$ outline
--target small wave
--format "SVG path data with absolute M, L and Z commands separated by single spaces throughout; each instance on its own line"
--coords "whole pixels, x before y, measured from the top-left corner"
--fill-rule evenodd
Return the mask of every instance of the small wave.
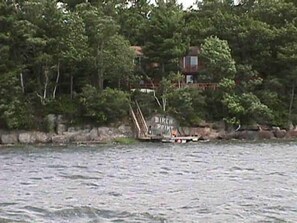
M 198 206 L 188 205 L 186 206 L 184 206 L 180 209 L 195 209 L 195 213 L 196 212 L 200 214 L 210 214 L 211 212 L 211 210 L 205 207 Z
M 272 172 L 266 175 L 276 175 L 281 176 L 285 176 L 287 175 L 283 172 Z
M 46 167 L 55 169 L 62 168 L 67 168 L 67 166 L 63 165 L 49 165 Z
M 0 207 L 12 206 L 18 204 L 14 202 L 3 202 L 5 203 L 0 203 Z M 0 222 L 1 222 L 1 221 L 0 220 Z
M 0 216 L 0 222 L 3 223 L 29 223 L 29 221 L 19 220 L 13 220 L 6 218 L 1 218 Z
M 93 180 L 97 180 L 102 178 L 96 177 L 87 176 L 81 175 L 63 175 L 62 177 L 64 178 L 76 180 L 81 179 L 85 179 L 89 180 L 87 179 Z
M 92 183 L 84 183 L 82 184 L 90 187 L 98 187 L 99 185 L 100 184 Z
M 249 171 L 253 172 L 256 170 L 253 168 L 242 168 L 237 166 L 233 166 L 235 167 L 230 168 L 230 171 Z
M 7 216 L 0 216 L 0 222 L 7 223 L 16 223 L 20 222 L 24 223 L 35 222 L 42 222 L 77 223 L 86 222 L 90 223 L 101 222 L 128 222 L 130 223 L 137 222 L 166 223 L 166 219 L 162 216 L 158 216 L 147 213 L 133 213 L 126 211 L 118 211 L 102 209 L 99 209 L 87 206 L 67 208 L 58 210 L 52 211 L 42 208 L 31 206 L 25 206 L 20 210 L 16 210 L 10 213 L 7 213 Z
M 20 182 L 20 185 L 25 185 L 25 186 L 33 184 L 30 182 Z
M 171 169 L 167 167 L 161 167 L 160 169 L 167 171 L 170 171 Z
M 89 167 L 85 166 L 76 165 L 72 167 L 75 167 L 73 168 L 83 169 L 87 169 Z
M 123 196 L 122 195 L 122 194 L 115 192 L 110 192 L 107 194 L 115 197 Z
M 32 180 L 42 180 L 44 178 L 38 177 L 32 177 L 28 179 Z
M 161 223 L 165 223 L 166 219 L 160 216 L 155 216 L 149 213 L 132 213 L 125 211 L 117 211 L 102 209 L 98 209 L 91 207 L 85 206 L 83 207 L 76 207 L 65 209 L 59 210 L 49 213 L 47 217 L 51 219 L 54 222 L 61 222 L 59 223 L 68 222 L 86 222 L 90 223 L 95 222 L 144 222 Z
M 288 222 L 287 219 L 274 216 L 266 216 L 267 222 L 275 222 L 284 223 Z
M 41 208 L 32 206 L 26 206 L 22 209 L 28 210 L 28 211 L 40 214 L 47 214 L 48 213 L 46 209 Z

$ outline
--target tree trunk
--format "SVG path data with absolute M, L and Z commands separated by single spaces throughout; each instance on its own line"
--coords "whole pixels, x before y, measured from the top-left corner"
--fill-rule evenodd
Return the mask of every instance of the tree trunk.
M 293 105 L 295 94 L 295 83 L 293 83 L 292 86 L 291 92 L 290 103 L 289 107 L 288 120 L 290 124 L 291 120 L 292 122 L 291 117 Z
M 99 90 L 103 90 L 103 84 L 104 82 L 103 77 L 104 79 L 103 74 L 103 63 L 102 54 L 104 45 L 103 41 L 99 47 L 98 45 L 97 52 L 97 72 L 98 80 Z
M 23 73 L 21 71 L 20 76 L 20 80 L 21 84 L 22 92 L 25 93 L 24 81 L 23 77 Z
M 163 75 L 165 72 L 165 65 L 162 61 L 161 67 Z
M 47 95 L 47 89 L 49 80 L 48 75 L 48 69 L 47 65 L 46 65 L 44 73 L 45 77 L 44 91 L 43 95 L 43 99 L 46 99 Z
M 166 110 L 167 100 L 165 96 L 162 96 L 162 101 L 163 109 L 164 113 Z
M 53 92 L 53 95 L 52 96 L 54 100 L 56 96 L 56 92 L 59 81 L 60 75 L 60 63 L 58 60 L 57 69 L 57 75 L 55 85 Z
M 121 80 L 119 78 L 118 83 L 118 87 L 120 90 L 121 86 Z
M 70 98 L 73 99 L 73 76 L 71 73 L 70 80 Z

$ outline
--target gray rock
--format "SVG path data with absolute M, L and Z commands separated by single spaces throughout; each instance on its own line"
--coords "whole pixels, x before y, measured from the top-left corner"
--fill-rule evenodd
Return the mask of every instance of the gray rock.
M 289 130 L 288 132 L 287 130 L 286 137 L 287 138 L 297 138 L 297 131 L 295 130 Z
M 90 141 L 90 135 L 88 134 L 76 134 L 78 135 L 74 135 L 71 139 L 72 141 L 77 142 L 86 142 Z
M 65 131 L 66 133 L 66 125 L 64 124 L 58 124 L 57 127 L 57 134 L 60 135 L 64 133 Z
M 115 138 L 124 137 L 126 136 L 122 134 L 118 129 L 119 128 L 109 127 L 101 127 L 99 128 L 98 129 L 98 133 L 100 141 L 110 141 Z
M 52 142 L 54 143 L 61 144 L 65 144 L 70 142 L 70 138 L 69 135 L 55 135 L 53 136 L 52 137 Z
M 93 128 L 90 132 L 89 134 L 90 138 L 90 140 L 94 141 L 98 141 L 99 139 L 98 129 L 97 128 Z
M 15 133 L 11 133 L 9 134 L 2 134 L 1 137 L 1 142 L 4 144 L 17 144 L 18 142 L 18 135 Z
M 242 131 L 240 131 L 233 133 L 234 135 L 232 136 L 236 139 L 243 140 L 255 140 L 259 138 L 259 136 L 258 131 L 255 131 L 246 130 Z
M 31 144 L 36 143 L 36 134 L 33 132 L 23 132 L 25 133 L 20 133 L 18 139 L 20 143 L 27 144 Z
M 54 114 L 51 114 L 47 115 L 46 119 L 47 127 L 47 131 L 49 132 L 53 132 L 55 131 L 56 123 L 57 118 L 56 117 Z
M 73 132 L 77 131 L 75 127 L 69 127 L 67 130 L 67 132 Z
M 35 132 L 36 142 L 39 143 L 50 143 L 52 139 L 52 138 L 51 134 L 49 134 L 42 132 Z
M 275 137 L 278 138 L 284 138 L 286 136 L 287 132 L 286 130 L 282 129 L 275 129 L 273 132 Z
M 131 126 L 125 125 L 120 125 L 118 128 L 118 130 L 120 133 L 129 137 L 132 137 L 133 136 L 133 132 Z
M 63 115 L 58 115 L 56 120 L 57 124 L 64 124 L 65 122 L 64 117 L 63 119 Z
M 270 139 L 274 138 L 274 136 L 273 132 L 264 130 L 260 131 L 259 132 L 259 139 Z
M 69 139 L 69 143 L 70 142 L 74 141 L 73 138 L 78 135 L 83 133 L 76 131 L 74 132 L 64 132 L 63 135 L 64 137 Z
M 85 133 L 85 134 L 90 132 L 90 129 L 83 129 L 82 132 Z
M 113 130 L 112 132 L 111 128 L 105 127 L 99 127 L 98 130 L 98 135 L 101 137 L 107 137 L 113 134 Z
M 83 131 L 86 132 L 90 132 L 92 128 L 91 125 L 84 125 L 83 127 Z

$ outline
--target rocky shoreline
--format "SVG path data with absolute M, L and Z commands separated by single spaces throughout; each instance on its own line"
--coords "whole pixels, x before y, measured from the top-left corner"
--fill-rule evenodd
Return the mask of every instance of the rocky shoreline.
M 254 128 L 249 128 L 241 129 L 237 131 L 233 130 L 227 131 L 223 128 L 201 127 L 199 128 L 191 128 L 191 131 L 189 135 L 193 135 L 197 136 L 200 140 L 229 140 L 233 139 L 238 140 L 269 140 L 278 139 L 291 140 L 295 138 L 297 138 L 297 128 L 290 130 L 281 129 L 278 127 L 268 128 L 264 129 Z
M 92 127 L 86 126 L 82 128 L 80 127 L 69 127 L 68 130 L 64 124 L 58 124 L 56 132 L 49 133 L 38 131 L 0 131 L 0 143 L 5 145 L 10 144 L 46 144 L 50 143 L 55 144 L 67 144 L 74 143 L 72 144 L 89 143 L 107 143 L 112 141 L 118 138 L 129 138 L 133 137 L 133 132 L 130 126 L 124 125 L 117 127 Z
M 121 125 L 118 127 L 92 127 L 88 126 L 82 127 L 71 127 L 67 128 L 65 124 L 58 124 L 55 132 L 49 133 L 38 131 L 0 131 L 0 144 L 4 145 L 13 144 L 56 144 L 89 144 L 106 143 L 111 142 L 119 138 L 133 138 L 134 136 L 133 129 L 128 125 Z M 197 136 L 199 140 L 230 140 L 234 139 L 239 140 L 269 140 L 278 139 L 291 140 L 297 138 L 297 128 L 288 131 L 284 129 L 274 128 L 264 130 L 254 129 L 235 131 L 227 131 L 220 129 L 215 129 L 211 127 L 201 127 L 197 128 L 191 128 L 191 132 L 186 130 L 190 128 L 184 128 L 182 132 L 188 132 L 185 134 Z

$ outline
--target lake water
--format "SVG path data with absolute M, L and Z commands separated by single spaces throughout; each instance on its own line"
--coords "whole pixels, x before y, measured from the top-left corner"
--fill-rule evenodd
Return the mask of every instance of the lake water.
M 297 222 L 297 142 L 274 143 L 264 142 L 256 143 L 206 143 L 184 144 L 152 144 L 78 146 L 56 147 L 35 147 L 31 146 L 15 148 L 0 148 L 0 222 L 55 222 L 59 223 L 132 222 L 243 222 Z

